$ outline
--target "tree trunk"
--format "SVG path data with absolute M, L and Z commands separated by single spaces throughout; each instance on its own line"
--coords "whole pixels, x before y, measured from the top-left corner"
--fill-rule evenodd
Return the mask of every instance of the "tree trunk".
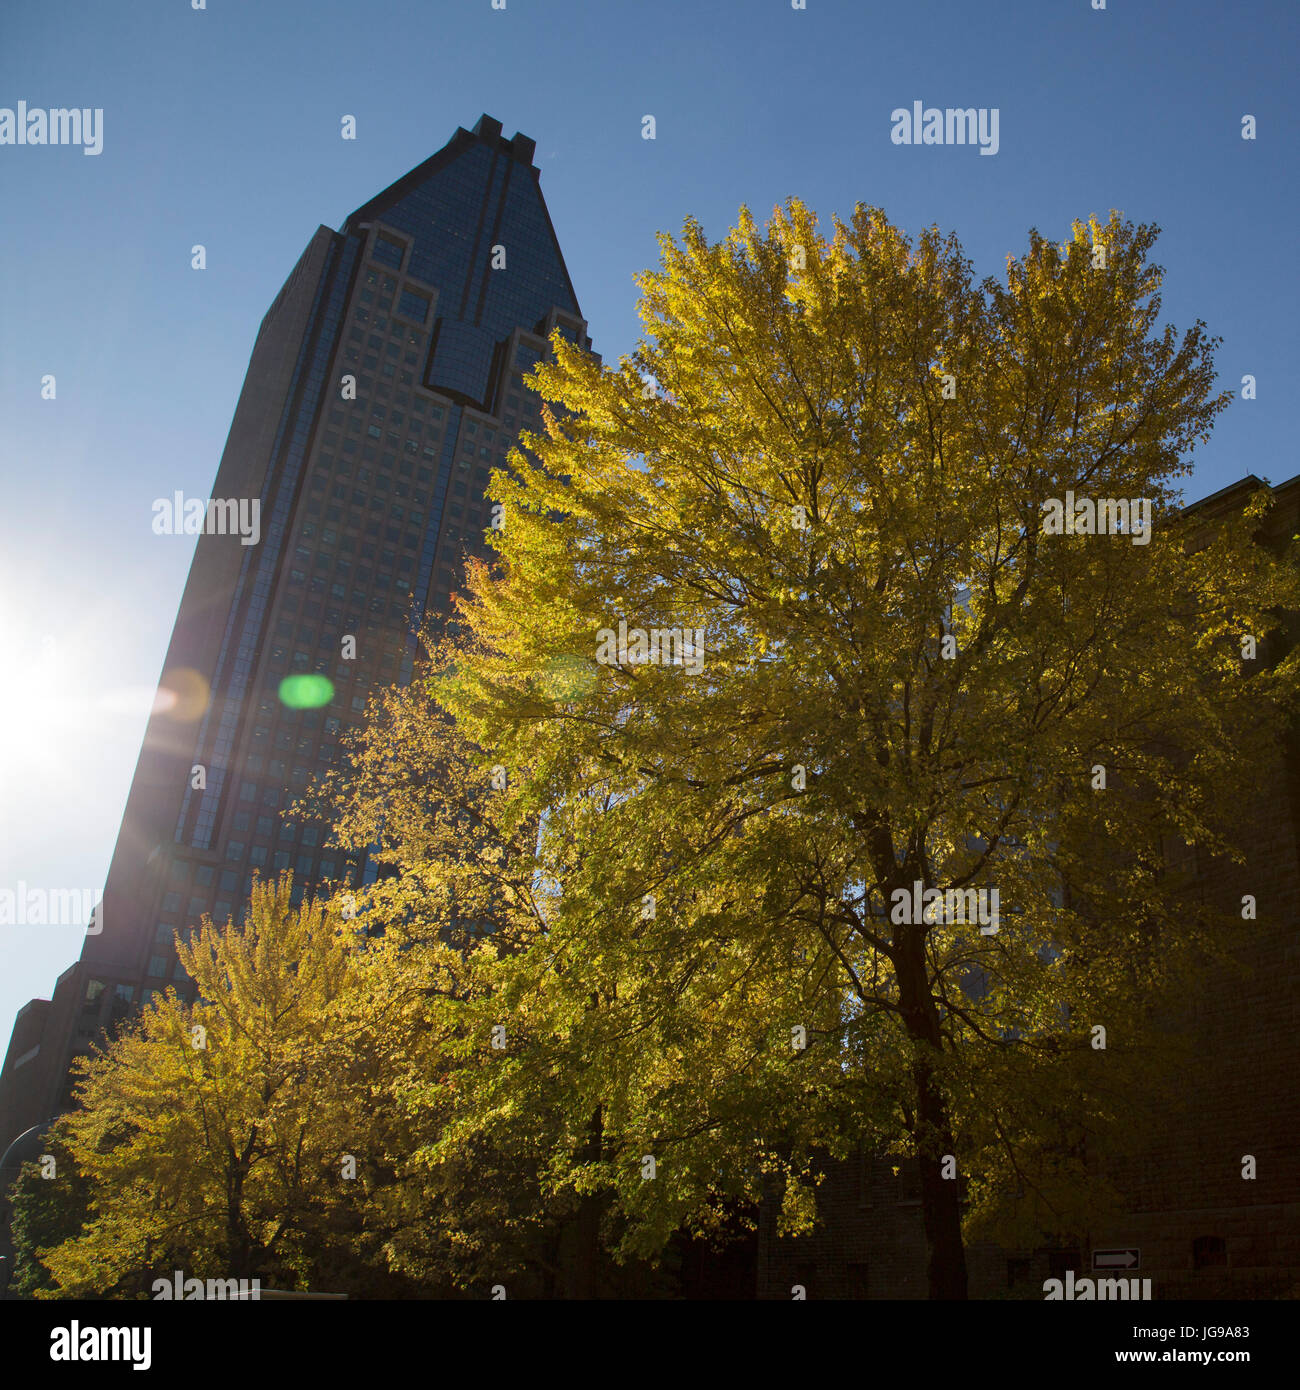
M 960 1179 L 942 1177 L 943 1157 L 956 1151 L 946 1104 L 934 1072 L 942 1044 L 938 1013 L 931 995 L 925 953 L 925 927 L 899 926 L 895 938 L 901 1013 L 910 1038 L 921 1046 L 913 1070 L 917 1106 L 913 1135 L 918 1154 L 923 1219 L 929 1253 L 928 1276 L 930 1299 L 965 1300 L 968 1296 L 967 1272 L 961 1226 Z
M 579 1211 L 575 1220 L 574 1273 L 570 1296 L 577 1300 L 594 1300 L 598 1290 L 599 1234 L 601 1215 L 601 1194 L 584 1194 L 580 1199 Z
M 252 1256 L 252 1238 L 245 1222 L 242 1210 L 242 1197 L 243 1175 L 239 1174 L 229 1185 L 226 1227 L 227 1261 L 230 1268 L 226 1277 L 241 1278 L 252 1277 L 251 1272 L 254 1262 Z
M 929 1061 L 924 1059 L 913 1069 L 917 1087 L 918 1111 L 917 1139 L 923 1217 L 929 1251 L 928 1277 L 930 1298 L 964 1300 L 968 1297 L 967 1271 L 961 1225 L 960 1180 L 942 1177 L 942 1157 L 954 1153 L 955 1148 L 945 1103 L 934 1082 Z
M 599 1268 L 601 1262 L 600 1227 L 605 1201 L 604 1193 L 584 1193 L 579 1199 L 578 1210 L 573 1225 L 573 1262 L 568 1297 L 580 1300 L 591 1300 L 597 1297 Z M 580 1159 L 598 1162 L 601 1158 L 603 1139 L 603 1107 L 598 1106 L 589 1124 L 587 1140 L 579 1154 Z
M 257 1126 L 252 1126 L 243 1155 L 236 1154 L 232 1145 L 229 1154 L 229 1166 L 226 1177 L 227 1195 L 226 1224 L 227 1261 L 229 1266 L 226 1277 L 249 1278 L 254 1275 L 253 1241 L 242 1207 L 243 1191 L 257 1135 Z

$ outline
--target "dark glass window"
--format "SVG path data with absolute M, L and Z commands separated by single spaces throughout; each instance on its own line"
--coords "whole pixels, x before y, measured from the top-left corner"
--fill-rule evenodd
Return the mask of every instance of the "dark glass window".
M 374 248 L 372 253 L 374 260 L 383 265 L 395 269 L 400 269 L 403 256 L 403 246 L 381 234 L 377 234 L 375 241 Z
M 422 324 L 426 322 L 429 306 L 429 300 L 425 297 L 414 293 L 408 290 L 404 290 L 399 298 L 398 312 L 404 317 Z
M 1192 1261 L 1193 1269 L 1199 1269 L 1227 1265 L 1226 1243 L 1223 1237 L 1213 1236 L 1202 1236 L 1194 1239 L 1192 1243 Z

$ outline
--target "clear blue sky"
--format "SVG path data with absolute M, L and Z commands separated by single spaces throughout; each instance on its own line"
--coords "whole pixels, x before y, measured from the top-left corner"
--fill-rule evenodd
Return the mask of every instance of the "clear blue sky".
M 911 232 L 932 223 L 957 232 L 980 274 L 998 273 L 1032 227 L 1062 238 L 1071 219 L 1112 209 L 1161 225 L 1165 316 L 1181 327 L 1200 317 L 1224 340 L 1218 359 L 1224 385 L 1255 374 L 1259 399 L 1233 404 L 1200 457 L 1189 501 L 1252 472 L 1279 481 L 1295 473 L 1297 104 L 1293 96 L 1300 8 L 1290 0 L 1110 0 L 1104 12 L 1084 0 L 811 0 L 798 12 L 785 0 L 546 0 L 409 0 L 405 3 L 269 0 L 136 0 L 114 5 L 45 0 L 0 14 L 0 107 L 103 107 L 103 152 L 0 145 L 0 857 L 0 888 L 102 886 L 194 540 L 153 536 L 151 501 L 176 491 L 207 497 L 259 321 L 318 223 L 332 225 L 486 112 L 535 138 L 544 193 L 597 349 L 609 359 L 631 349 L 638 333 L 632 274 L 655 260 L 654 236 L 693 215 L 718 236 L 745 202 L 760 216 L 794 193 L 827 218 L 865 200 Z M 81 947 L 77 929 L 0 926 L 0 1046 L 20 1003 L 48 991 Z M 889 112 L 914 103 L 999 108 L 1000 151 L 892 145 Z M 340 140 L 342 115 L 356 115 L 359 139 Z M 208 269 L 190 270 L 192 244 L 207 246 Z M 57 376 L 57 400 L 39 399 L 43 374 Z M 1239 138 L 1245 113 L 1258 118 L 1258 140 Z M 643 115 L 656 116 L 657 140 L 641 139 Z

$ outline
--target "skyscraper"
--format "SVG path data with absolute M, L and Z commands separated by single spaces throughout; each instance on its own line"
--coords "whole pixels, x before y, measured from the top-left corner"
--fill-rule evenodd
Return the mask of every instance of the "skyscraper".
M 339 733 L 359 721 L 369 691 L 411 678 L 419 623 L 446 611 L 464 555 L 485 553 L 485 485 L 522 428 L 537 427 L 537 405 L 520 380 L 545 351 L 552 330 L 588 348 L 591 344 L 541 192 L 531 138 L 503 139 L 501 123 L 487 116 L 348 217 L 339 231 L 319 227 L 262 322 L 210 499 L 159 499 L 154 518 L 201 518 L 201 533 L 159 683 L 163 697 L 149 722 L 105 888 L 97 932 L 86 936 L 81 959 L 60 976 L 51 1000 L 32 1000 L 18 1014 L 0 1078 L 0 1148 L 69 1102 L 68 1066 L 99 1032 L 169 985 L 188 988 L 172 940 L 209 912 L 219 921 L 241 913 L 253 874 L 293 869 L 297 895 L 314 882 L 365 881 L 372 870 L 326 849 L 324 825 L 289 821 L 281 813 L 336 756 Z

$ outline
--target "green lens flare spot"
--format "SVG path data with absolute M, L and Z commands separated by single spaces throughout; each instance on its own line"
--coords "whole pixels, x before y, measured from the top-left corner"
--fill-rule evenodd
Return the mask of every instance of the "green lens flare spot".
M 308 673 L 288 676 L 279 684 L 278 693 L 280 701 L 290 709 L 313 709 L 327 705 L 333 697 L 334 687 L 330 679 L 320 674 Z
M 551 658 L 541 673 L 541 688 L 547 698 L 557 701 L 581 700 L 592 691 L 598 680 L 597 667 L 591 662 L 575 655 L 565 654 Z

